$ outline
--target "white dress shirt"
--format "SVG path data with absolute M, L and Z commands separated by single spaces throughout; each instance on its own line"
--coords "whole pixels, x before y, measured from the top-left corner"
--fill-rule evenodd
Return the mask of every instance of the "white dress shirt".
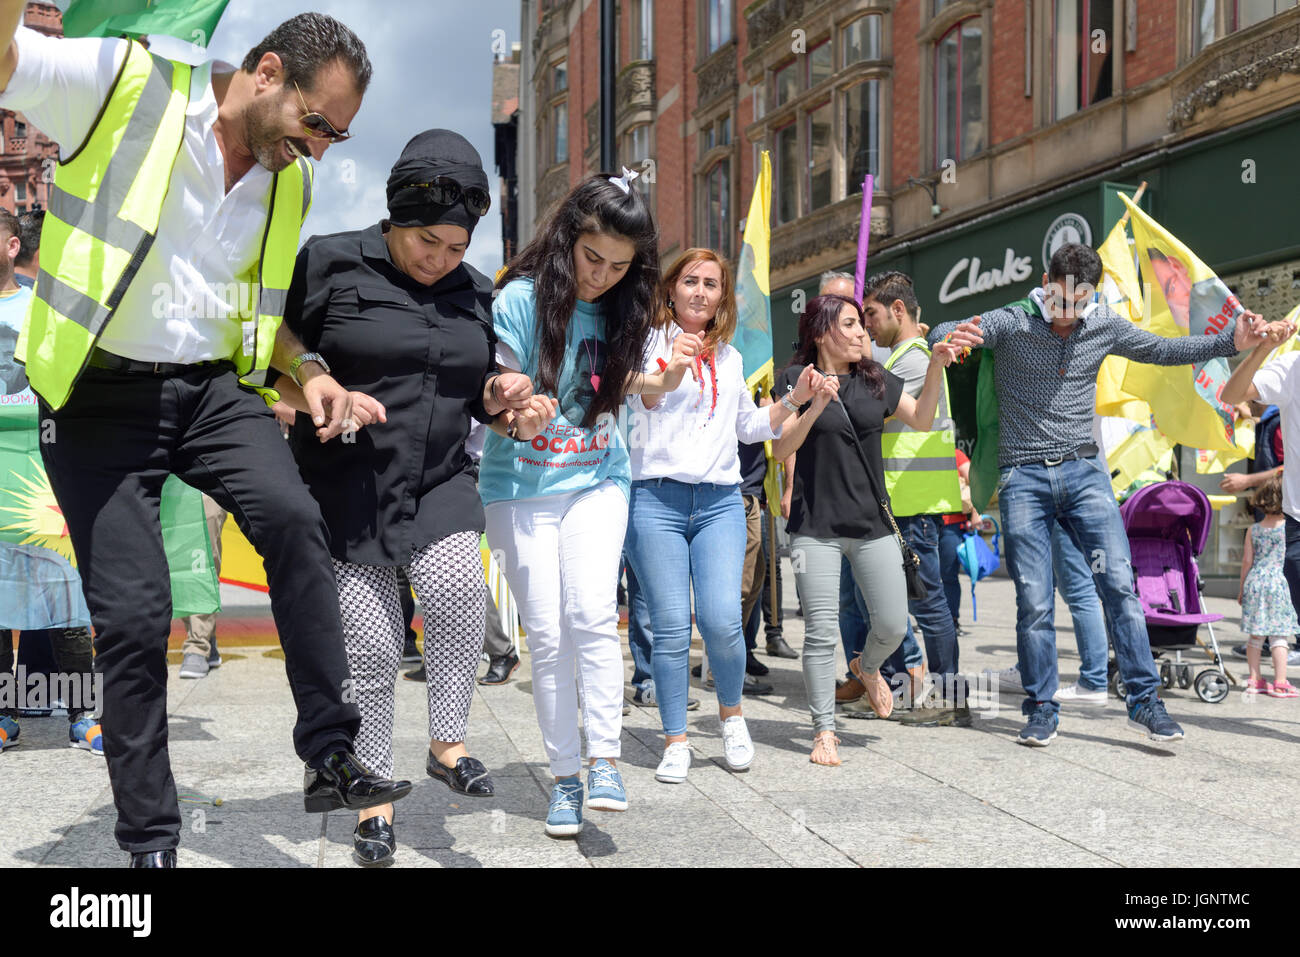
M 162 210 L 156 239 L 98 343 L 99 348 L 136 360 L 187 363 L 232 357 L 241 345 L 240 305 L 247 309 L 256 303 L 256 289 L 239 286 L 237 277 L 246 275 L 256 263 L 267 218 L 272 174 L 257 163 L 226 194 L 225 165 L 213 128 L 219 112 L 210 80 L 214 64 L 209 62 L 194 68 L 182 142 Z M 0 98 L 0 107 L 23 112 L 33 125 L 60 144 L 62 156 L 70 156 L 87 137 L 126 54 L 127 40 L 92 38 L 51 38 L 26 28 L 17 29 L 18 66 Z M 220 72 L 234 71 L 229 64 L 216 64 Z
M 661 396 L 658 404 L 648 411 L 638 394 L 627 399 L 627 439 L 633 480 L 668 478 L 687 483 L 741 484 L 737 441 L 749 444 L 778 438 L 781 430 L 772 431 L 769 407 L 757 407 L 745 384 L 741 354 L 728 344 L 719 345 L 715 362 L 717 378 L 717 402 L 710 415 L 713 399 L 713 380 L 708 366 L 701 363 L 702 383 L 687 372 L 678 388 Z M 674 324 L 669 333 L 655 329 L 650 339 L 644 371 L 652 374 L 660 372 L 657 360 L 671 358 L 673 341 L 682 330 Z

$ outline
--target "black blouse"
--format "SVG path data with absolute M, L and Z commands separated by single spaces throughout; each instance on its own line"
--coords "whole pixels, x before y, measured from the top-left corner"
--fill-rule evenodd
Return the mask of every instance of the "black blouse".
M 879 487 L 885 488 L 881 440 L 884 420 L 895 412 L 903 390 L 903 380 L 889 371 L 884 372 L 884 396 L 877 399 L 858 373 L 840 376 L 839 402 L 832 401 L 812 424 L 802 445 L 797 452 L 787 532 L 818 538 L 850 538 L 872 540 L 892 533 L 872 492 L 871 482 L 863 470 L 862 454 L 866 456 Z M 778 376 L 773 396 L 777 399 L 796 383 L 803 368 L 789 367 Z M 864 452 L 860 453 L 854 439 L 855 432 Z
M 334 558 L 355 563 L 390 566 L 408 564 L 413 550 L 460 531 L 484 531 L 484 515 L 465 445 L 472 416 L 488 422 L 481 395 L 489 372 L 495 370 L 490 279 L 463 263 L 433 286 L 424 286 L 402 273 L 392 262 L 380 224 L 361 231 L 314 237 L 299 251 L 284 320 L 309 350 L 320 352 L 330 365 L 333 377 L 348 389 L 368 394 L 385 405 L 388 422 L 362 428 L 349 443 L 340 437 L 321 444 L 309 415 L 299 413 L 289 439 L 303 478 L 320 505 Z

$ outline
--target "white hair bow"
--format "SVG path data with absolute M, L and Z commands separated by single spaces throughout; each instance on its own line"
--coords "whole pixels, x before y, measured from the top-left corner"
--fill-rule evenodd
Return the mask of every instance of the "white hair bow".
M 630 186 L 631 182 L 641 175 L 639 171 L 630 170 L 626 167 L 622 167 L 622 176 L 617 178 L 613 178 L 609 181 L 620 188 L 626 194 L 630 194 Z

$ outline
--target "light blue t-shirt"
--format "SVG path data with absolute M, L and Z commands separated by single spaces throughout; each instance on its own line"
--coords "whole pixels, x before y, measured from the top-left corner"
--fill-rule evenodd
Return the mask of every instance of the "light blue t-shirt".
M 491 431 L 487 435 L 480 467 L 479 488 L 483 503 L 548 496 L 584 490 L 610 479 L 628 496 L 631 466 L 624 441 L 614 416 L 606 416 L 591 429 L 580 425 L 596 392 L 592 380 L 606 368 L 605 320 L 601 306 L 578 301 L 568 325 L 565 360 L 558 379 L 558 412 L 546 431 L 529 442 L 517 442 Z M 494 328 L 500 344 L 515 354 L 525 374 L 536 381 L 540 342 L 537 331 L 533 280 L 517 278 L 502 288 L 493 303 Z

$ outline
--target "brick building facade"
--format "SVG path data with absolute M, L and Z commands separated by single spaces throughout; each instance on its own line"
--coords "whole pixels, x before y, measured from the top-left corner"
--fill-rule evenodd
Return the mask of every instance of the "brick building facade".
M 16 214 L 48 206 L 49 191 L 59 147 L 41 132 L 28 124 L 23 114 L 0 109 L 0 206 Z M 25 26 L 50 35 L 62 35 L 62 15 L 58 8 L 48 3 L 31 2 L 26 6 Z

